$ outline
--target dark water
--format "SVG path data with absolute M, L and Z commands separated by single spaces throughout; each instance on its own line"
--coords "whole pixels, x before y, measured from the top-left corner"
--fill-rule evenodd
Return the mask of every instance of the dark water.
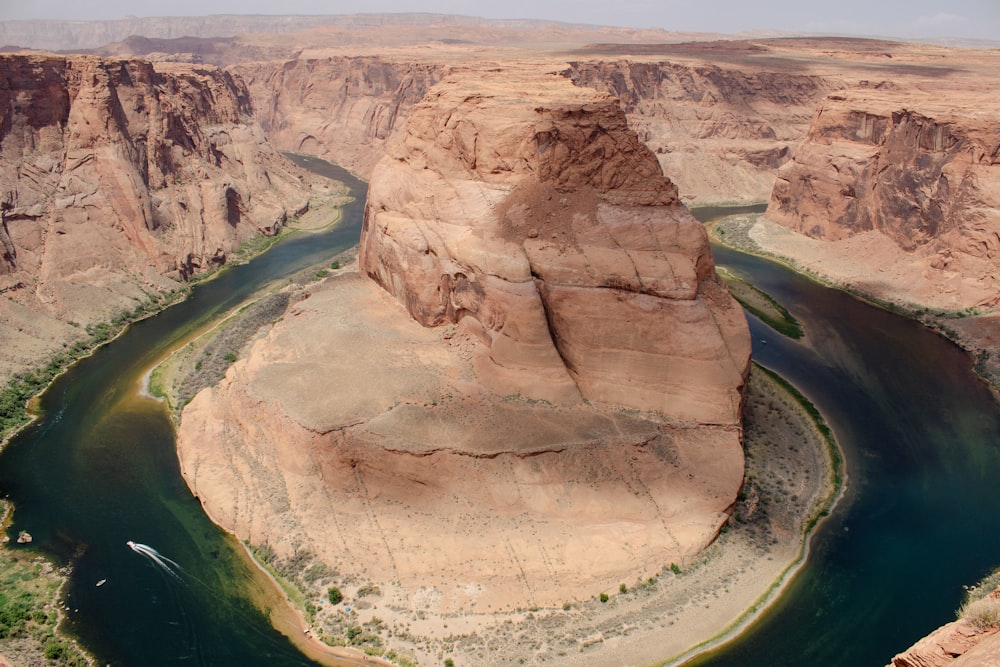
M 955 346 L 917 324 L 811 282 L 771 262 L 715 247 L 716 262 L 732 268 L 787 307 L 805 325 L 806 337 L 800 343 L 784 338 L 751 317 L 754 359 L 789 379 L 825 413 L 845 451 L 849 477 L 848 494 L 815 537 L 809 562 L 774 608 L 749 632 L 717 653 L 692 660 L 689 665 L 720 667 L 840 666 L 847 667 L 880 666 L 932 629 L 952 619 L 961 601 L 963 584 L 972 584 L 1000 564 L 1000 409 L 991 394 L 972 372 L 969 358 Z
M 295 158 L 303 165 L 349 184 L 358 200 L 344 209 L 344 220 L 334 231 L 293 236 L 247 264 L 228 268 L 214 279 L 196 288 L 188 300 L 131 327 L 124 335 L 63 375 L 41 398 L 46 416 L 13 440 L 0 456 L 0 492 L 9 496 L 16 508 L 12 536 L 24 528 L 35 538 L 32 546 L 52 556 L 58 562 L 75 564 L 67 595 L 69 630 L 97 655 L 100 665 L 311 665 L 249 601 L 248 590 L 260 584 L 238 552 L 240 547 L 208 520 L 180 477 L 172 427 L 162 404 L 136 396 L 140 375 L 194 328 L 236 305 L 267 284 L 288 277 L 357 243 L 366 186 L 335 166 L 311 158 Z M 148 558 L 125 545 L 128 540 L 148 545 L 171 561 Z

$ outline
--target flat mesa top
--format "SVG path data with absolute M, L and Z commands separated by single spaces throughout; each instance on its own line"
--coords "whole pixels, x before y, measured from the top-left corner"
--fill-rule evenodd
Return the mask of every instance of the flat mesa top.
M 505 63 L 502 67 L 465 67 L 452 69 L 429 93 L 422 105 L 439 105 L 441 101 L 473 101 L 479 99 L 489 102 L 489 106 L 495 110 L 497 105 L 523 105 L 530 108 L 541 107 L 617 103 L 617 99 L 611 95 L 591 88 L 574 85 L 572 81 L 555 70 L 550 71 L 540 70 L 535 66 Z

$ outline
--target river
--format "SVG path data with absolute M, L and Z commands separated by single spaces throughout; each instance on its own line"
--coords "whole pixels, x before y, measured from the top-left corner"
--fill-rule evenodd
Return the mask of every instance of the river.
M 751 320 L 755 359 L 790 379 L 823 410 L 845 450 L 850 478 L 848 495 L 815 537 L 809 562 L 778 602 L 751 630 L 718 652 L 696 659 L 698 665 L 782 665 L 880 665 L 932 628 L 951 619 L 962 590 L 1000 562 L 1000 531 L 996 531 L 995 508 L 999 506 L 1000 410 L 959 349 L 919 325 L 810 282 L 773 263 L 717 247 L 717 259 L 773 296 L 805 324 L 807 336 L 796 343 Z M 237 544 L 209 521 L 179 475 L 172 425 L 163 405 L 137 393 L 142 374 L 200 326 L 259 291 L 358 242 L 362 207 L 360 195 L 335 231 L 293 236 L 246 265 L 227 268 L 212 280 L 196 287 L 188 300 L 142 322 L 59 378 L 42 398 L 44 417 L 14 439 L 0 456 L 0 491 L 16 503 L 15 521 L 8 534 L 30 530 L 36 548 L 73 568 L 67 594 L 69 628 L 105 665 L 310 665 L 252 604 L 249 590 L 262 584 Z M 364 185 L 319 160 L 302 158 L 302 165 L 348 181 L 356 194 L 364 192 Z M 149 546 L 156 552 L 128 548 L 127 540 Z
M 265 286 L 283 280 L 358 243 L 366 185 L 335 166 L 310 158 L 295 158 L 302 165 L 348 184 L 358 200 L 343 209 L 344 220 L 330 232 L 295 234 L 247 264 L 225 268 L 211 280 L 196 286 L 187 300 L 139 323 L 56 380 L 41 398 L 44 417 L 14 438 L 0 455 L 0 489 L 16 506 L 10 537 L 25 529 L 35 538 L 32 545 L 60 564 L 74 564 L 66 595 L 68 630 L 96 655 L 101 665 L 312 665 L 251 603 L 252 591 L 266 586 L 238 543 L 210 522 L 180 476 L 171 421 L 163 403 L 139 395 L 141 378 L 147 370 L 200 326 L 234 307 Z M 128 548 L 128 540 L 153 548 L 161 561 Z
M 773 607 L 750 630 L 725 648 L 687 663 L 701 667 L 881 666 L 925 634 L 952 619 L 963 598 L 962 586 L 973 584 L 1000 564 L 1000 538 L 995 510 L 1000 504 L 1000 405 L 972 370 L 970 358 L 956 346 L 917 323 L 862 302 L 841 291 L 825 288 L 772 262 L 720 247 L 713 247 L 716 263 L 730 268 L 776 299 L 804 324 L 806 336 L 798 342 L 785 338 L 750 316 L 754 359 L 792 382 L 822 410 L 844 450 L 849 480 L 846 496 L 814 537 L 808 563 Z

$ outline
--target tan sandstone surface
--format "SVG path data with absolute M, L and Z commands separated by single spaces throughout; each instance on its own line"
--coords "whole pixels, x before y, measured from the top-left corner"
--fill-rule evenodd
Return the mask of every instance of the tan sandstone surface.
M 214 67 L 150 63 L 138 60 L 107 60 L 94 57 L 33 55 L 0 57 L 0 198 L 2 202 L 0 277 L 0 326 L 5 342 L 0 368 L 2 374 L 39 364 L 65 341 L 80 337 L 84 326 L 132 309 L 154 293 L 169 290 L 191 275 L 222 263 L 241 243 L 256 235 L 276 233 L 289 214 L 306 208 L 310 190 L 301 173 L 271 148 L 259 126 L 251 120 L 247 89 L 229 74 Z
M 456 73 L 435 86 L 409 116 L 407 134 L 375 168 L 370 186 L 360 247 L 361 270 L 398 299 L 414 319 L 427 327 L 457 322 L 481 337 L 486 346 L 475 361 L 482 381 L 494 390 L 559 403 L 588 399 L 705 423 L 737 425 L 750 345 L 744 315 L 715 273 L 705 230 L 677 200 L 676 187 L 662 175 L 652 152 L 638 141 L 613 97 L 577 86 L 557 75 L 506 69 L 500 72 Z
M 257 340 L 218 385 L 200 392 L 183 411 L 178 438 L 182 472 L 212 518 L 238 536 L 285 556 L 309 552 L 350 582 L 371 582 L 389 607 L 431 623 L 421 634 L 473 631 L 486 620 L 580 603 L 623 582 L 643 581 L 695 563 L 733 511 L 745 473 L 740 428 L 750 349 L 745 319 L 714 270 L 705 230 L 678 201 L 674 185 L 662 175 L 655 157 L 631 132 L 615 99 L 551 73 L 509 70 L 454 72 L 432 88 L 409 116 L 405 135 L 373 172 L 360 248 L 360 274 L 346 273 L 300 296 L 282 321 Z M 653 646 L 655 657 L 694 642 L 687 633 L 673 649 Z M 714 623 L 718 633 L 743 606 Z
M 477 383 L 471 359 L 480 342 L 453 325 L 430 330 L 417 324 L 383 291 L 349 267 L 298 295 L 284 319 L 255 342 L 222 383 L 199 394 L 183 412 L 177 447 L 185 477 L 214 520 L 252 543 L 276 550 L 279 561 L 331 564 L 331 576 L 317 581 L 314 637 L 342 637 L 352 627 L 380 636 L 387 646 L 431 665 L 450 655 L 462 664 L 644 664 L 671 657 L 729 628 L 802 554 L 801 526 L 830 496 L 822 442 L 792 399 L 766 383 L 751 384 L 747 423 L 748 488 L 742 501 L 719 493 L 744 475 L 739 437 L 734 429 L 677 424 L 651 415 L 580 403 L 560 408 L 516 396 L 496 396 Z M 733 507 L 737 519 L 707 552 L 682 547 L 706 539 Z M 328 585 L 340 586 L 349 607 L 322 604 Z M 630 592 L 616 595 L 622 582 Z M 607 604 L 595 598 L 609 592 Z
M 965 618 L 945 625 L 920 640 L 907 650 L 895 656 L 887 667 L 992 667 L 1000 664 L 1000 626 L 996 625 L 982 627 Z M 1000 589 L 996 589 L 987 595 L 984 600 L 1000 601 Z

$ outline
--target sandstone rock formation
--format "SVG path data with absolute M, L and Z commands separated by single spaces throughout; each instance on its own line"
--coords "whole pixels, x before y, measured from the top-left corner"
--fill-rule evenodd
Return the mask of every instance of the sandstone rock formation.
M 945 625 L 923 638 L 907 650 L 895 656 L 887 667 L 982 667 L 1000 664 L 1000 627 L 979 628 L 964 618 Z M 994 599 L 1000 599 L 1000 588 L 987 596 Z
M 737 424 L 750 347 L 744 317 L 715 273 L 704 229 L 677 200 L 676 187 L 662 174 L 653 154 L 638 140 L 613 97 L 553 77 L 509 71 L 449 76 L 411 112 L 406 136 L 373 171 L 360 252 L 362 270 L 404 304 L 411 316 L 426 327 L 458 322 L 475 330 L 484 339 L 488 352 L 478 361 L 482 379 L 498 390 L 559 403 L 583 398 L 705 423 Z
M 0 290 L 7 296 L 2 307 L 6 368 L 41 358 L 61 341 L 75 336 L 73 322 L 81 326 L 132 307 L 152 292 L 167 289 L 193 273 L 224 262 L 228 254 L 253 235 L 275 233 L 289 213 L 308 205 L 308 188 L 297 171 L 268 145 L 262 131 L 251 119 L 247 90 L 231 75 L 216 68 L 166 64 L 155 66 L 143 61 L 37 55 L 3 57 L 0 78 L 0 192 L 4 198 Z
M 807 137 L 794 152 L 792 160 L 779 171 L 767 214 L 768 220 L 820 241 L 825 259 L 812 267 L 884 298 L 946 309 L 991 308 L 1000 303 L 1000 273 L 996 270 L 1000 249 L 1000 141 L 995 132 L 1000 116 L 1000 105 L 982 98 L 904 90 L 889 86 L 843 92 L 829 97 L 820 108 Z M 764 244 L 778 252 L 781 241 L 761 235 Z
M 287 314 L 232 367 L 223 382 L 198 394 L 183 412 L 178 438 L 182 472 L 212 517 L 239 536 L 283 554 L 314 553 L 354 585 L 377 583 L 388 606 L 432 615 L 458 627 L 525 606 L 555 607 L 690 561 L 714 539 L 732 507 L 743 478 L 740 411 L 749 358 L 749 337 L 742 313 L 715 274 L 704 230 L 685 209 L 651 153 L 628 128 L 615 99 L 551 74 L 510 70 L 454 72 L 434 86 L 409 116 L 405 135 L 373 172 L 361 250 L 363 273 L 343 273 L 299 296 Z
M 612 92 L 620 99 L 631 124 L 645 144 L 655 151 L 665 173 L 670 174 L 687 201 L 701 203 L 724 201 L 762 201 L 771 193 L 775 170 L 787 161 L 791 150 L 803 137 L 820 99 L 841 85 L 835 78 L 814 73 L 738 66 L 726 61 L 725 55 L 738 52 L 740 42 L 729 45 L 715 44 L 723 58 L 717 63 L 641 59 L 620 59 L 612 62 L 574 61 L 564 73 L 576 83 Z M 746 47 L 753 53 L 766 54 L 769 49 L 756 44 Z M 699 52 L 710 55 L 709 45 L 703 45 Z M 698 53 L 697 45 L 691 44 L 691 52 Z
M 383 154 L 386 143 L 403 124 L 410 109 L 440 77 L 444 65 L 395 60 L 378 57 L 304 56 L 285 62 L 248 63 L 234 67 L 233 71 L 246 83 L 254 101 L 256 117 L 272 142 L 284 150 L 313 154 L 345 166 L 366 176 Z

